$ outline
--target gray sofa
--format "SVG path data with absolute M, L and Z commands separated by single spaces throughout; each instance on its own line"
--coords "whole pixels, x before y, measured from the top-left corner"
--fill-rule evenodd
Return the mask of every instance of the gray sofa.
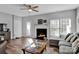
M 79 47 L 79 34 L 77 33 L 71 33 L 67 34 L 64 40 L 60 41 L 59 42 L 59 53 L 62 54 L 73 54 L 78 53 Z

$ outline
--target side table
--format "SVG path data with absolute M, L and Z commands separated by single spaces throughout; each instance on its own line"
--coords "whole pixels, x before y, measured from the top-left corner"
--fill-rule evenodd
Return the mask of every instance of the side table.
M 54 39 L 49 39 L 49 46 L 53 46 L 58 47 L 59 41 L 60 40 L 54 40 L 56 39 L 52 40 Z

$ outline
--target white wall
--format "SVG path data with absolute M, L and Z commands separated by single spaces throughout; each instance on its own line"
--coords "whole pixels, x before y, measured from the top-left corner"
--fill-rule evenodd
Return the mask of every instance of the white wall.
M 14 34 L 14 20 L 20 20 L 21 22 L 22 23 L 22 17 L 20 17 L 8 14 L 4 13 L 1 13 L 0 11 L 0 23 L 6 23 L 8 28 L 10 29 L 11 33 L 11 38 L 13 38 Z M 21 30 L 21 32 L 17 29 L 21 34 L 22 30 L 21 29 L 23 28 L 19 29 Z M 22 27 L 22 25 L 22 24 L 18 26 L 21 27 Z
M 14 38 L 17 37 L 21 37 L 22 35 L 22 17 L 14 16 Z
M 0 13 L 0 23 L 6 23 L 8 28 L 10 29 L 11 33 L 11 38 L 12 36 L 12 15 L 11 15 L 4 13 Z
M 71 21 L 72 29 L 71 27 L 72 30 L 70 31 L 75 32 L 76 32 L 76 28 L 74 27 L 76 27 L 75 14 L 75 10 L 67 10 L 69 11 L 65 11 L 52 13 L 45 14 L 32 16 L 24 17 L 23 19 L 23 23 L 22 21 L 23 25 L 23 32 L 22 30 L 23 33 L 21 34 L 26 35 L 25 30 L 26 32 L 26 28 L 24 27 L 26 27 L 25 23 L 28 22 L 32 23 L 31 24 L 31 37 L 36 38 L 35 29 L 35 27 L 37 26 L 36 23 L 37 25 L 37 20 L 40 19 L 46 19 L 47 21 L 47 25 L 46 25 L 48 29 L 47 34 L 48 34 L 47 38 L 50 38 L 49 33 L 49 23 L 50 25 L 49 21 L 52 19 L 61 18 L 65 17 L 69 17 L 73 20 Z
M 26 23 L 29 22 L 31 23 L 31 37 L 36 38 L 36 37 L 35 30 L 36 32 L 35 28 L 37 26 L 38 28 L 37 24 L 37 20 L 40 19 L 46 19 L 47 21 L 47 25 L 46 26 L 48 30 L 47 31 L 47 35 L 48 33 L 47 38 L 51 37 L 49 35 L 49 23 L 50 25 L 49 20 L 59 18 L 63 17 L 61 18 L 66 17 L 71 17 L 72 19 L 72 25 L 71 23 L 72 27 L 72 32 L 75 32 L 76 30 L 76 25 L 75 14 L 75 10 L 68 10 L 70 11 L 65 11 L 52 13 L 45 14 L 32 16 L 26 17 L 21 18 L 23 17 L 14 16 L 13 18 L 13 16 L 9 14 L 3 13 L 0 12 L 0 23 L 6 23 L 8 27 L 9 29 L 10 27 L 11 33 L 11 37 L 14 36 L 14 20 L 20 20 L 22 23 L 22 27 L 20 24 L 20 29 L 21 27 L 20 32 L 21 33 L 22 33 L 23 36 L 26 36 Z M 77 31 L 79 31 L 78 25 L 79 25 L 78 23 L 77 25 Z M 22 20 L 23 18 L 23 22 Z M 40 25 L 39 27 L 41 27 Z M 79 11 L 78 10 L 78 12 L 79 12 Z M 79 14 L 78 13 L 78 15 L 79 15 Z M 45 27 L 45 26 L 44 25 L 44 27 Z M 19 30 L 19 29 L 18 28 L 18 30 Z M 21 31 L 22 31 L 23 32 L 21 32 Z
M 79 32 L 79 8 L 77 8 L 77 10 L 76 14 L 77 12 L 76 17 L 77 15 L 76 22 L 77 28 L 77 32 Z

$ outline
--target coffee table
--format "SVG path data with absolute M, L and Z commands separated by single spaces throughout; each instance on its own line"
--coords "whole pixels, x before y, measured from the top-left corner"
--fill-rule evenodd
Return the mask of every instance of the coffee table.
M 43 53 L 43 52 L 46 48 L 46 43 L 44 42 L 40 42 L 40 45 L 37 47 L 31 47 L 25 48 L 25 52 L 28 52 L 32 54 L 39 54 Z

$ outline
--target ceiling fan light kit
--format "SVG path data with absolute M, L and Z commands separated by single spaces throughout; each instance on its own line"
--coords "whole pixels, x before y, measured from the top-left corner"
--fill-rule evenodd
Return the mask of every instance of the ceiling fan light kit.
M 28 9 L 29 12 L 32 12 L 32 9 Z

